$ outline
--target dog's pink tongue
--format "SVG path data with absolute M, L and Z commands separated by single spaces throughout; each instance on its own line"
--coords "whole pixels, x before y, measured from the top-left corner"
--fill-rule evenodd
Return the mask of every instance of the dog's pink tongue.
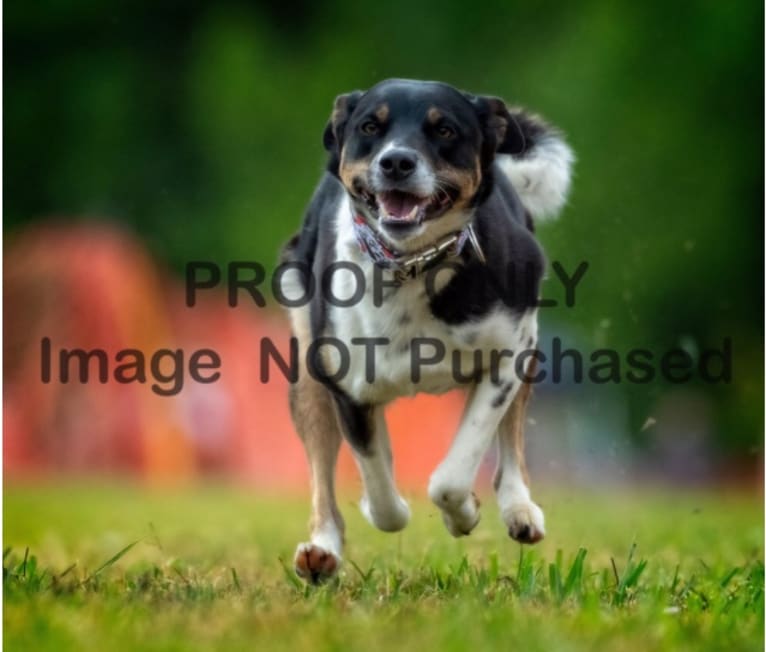
M 406 193 L 398 191 L 389 191 L 381 194 L 380 199 L 382 207 L 387 215 L 399 219 L 408 219 L 414 208 L 418 205 L 419 201 L 416 196 Z M 413 216 L 416 217 L 417 213 Z

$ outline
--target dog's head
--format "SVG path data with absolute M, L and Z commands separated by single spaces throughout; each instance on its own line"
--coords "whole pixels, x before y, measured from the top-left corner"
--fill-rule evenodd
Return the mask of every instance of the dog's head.
M 437 233 L 462 226 L 470 214 L 469 210 L 485 197 L 491 183 L 491 164 L 496 152 L 515 153 L 524 150 L 524 136 L 501 99 L 468 95 L 444 83 L 387 79 L 366 92 L 356 91 L 338 97 L 324 135 L 324 143 L 331 155 L 330 170 L 338 176 L 349 194 L 356 210 L 365 214 L 370 222 L 388 237 L 401 243 L 427 238 L 430 231 Z

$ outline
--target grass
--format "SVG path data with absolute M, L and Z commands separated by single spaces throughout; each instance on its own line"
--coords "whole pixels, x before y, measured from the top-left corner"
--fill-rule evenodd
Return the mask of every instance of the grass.
M 540 488 L 536 494 L 546 509 L 548 536 L 538 547 L 521 547 L 507 539 L 486 491 L 482 521 L 472 536 L 455 541 L 446 533 L 435 509 L 423 500 L 413 500 L 413 523 L 400 535 L 379 534 L 364 522 L 349 497 L 340 501 L 348 524 L 348 553 L 340 579 L 318 588 L 304 586 L 293 574 L 291 560 L 295 544 L 304 538 L 308 502 L 304 497 L 270 497 L 222 487 L 195 488 L 184 491 L 148 491 L 125 486 L 66 484 L 48 487 L 6 486 L 4 504 L 4 642 L 7 650 L 268 650 L 480 650 L 484 649 L 563 650 L 762 650 L 764 621 L 763 512 L 761 496 L 667 490 L 592 493 Z

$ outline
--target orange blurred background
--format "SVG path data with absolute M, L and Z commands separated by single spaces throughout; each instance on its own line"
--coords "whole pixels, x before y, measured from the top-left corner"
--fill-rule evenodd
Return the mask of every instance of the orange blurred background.
M 308 476 L 302 446 L 292 426 L 287 403 L 287 381 L 273 365 L 270 381 L 261 383 L 259 349 L 261 338 L 268 337 L 285 353 L 290 335 L 285 315 L 243 299 L 235 309 L 227 306 L 225 290 L 200 292 L 193 309 L 184 304 L 184 288 L 176 278 L 157 267 L 134 238 L 115 227 L 48 223 L 31 227 L 19 235 L 5 254 L 4 472 L 11 479 L 52 473 L 136 475 L 151 483 L 169 484 L 201 476 L 224 476 L 262 488 L 307 487 Z M 142 350 L 147 359 L 158 349 L 183 349 L 186 361 L 193 350 L 208 348 L 217 352 L 222 360 L 220 380 L 200 385 L 185 375 L 183 390 L 173 396 L 161 396 L 150 390 L 151 376 L 147 371 L 147 383 L 99 383 L 93 364 L 88 384 L 75 377 L 61 384 L 54 368 L 52 383 L 41 383 L 41 338 L 51 338 L 54 362 L 59 348 L 103 349 L 107 354 L 112 375 L 116 351 L 129 348 Z M 424 396 L 397 401 L 388 411 L 400 485 L 420 490 L 446 450 L 462 410 L 462 394 L 455 392 L 442 397 Z M 356 482 L 356 470 L 345 446 L 337 469 L 340 484 Z

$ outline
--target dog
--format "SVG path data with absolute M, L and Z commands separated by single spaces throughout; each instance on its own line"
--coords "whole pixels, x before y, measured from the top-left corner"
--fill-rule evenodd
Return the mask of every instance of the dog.
M 365 487 L 359 506 L 367 520 L 382 531 L 394 532 L 406 527 L 411 511 L 396 489 L 383 407 L 395 398 L 420 392 L 441 393 L 460 386 L 469 390 L 465 413 L 448 453 L 430 477 L 427 494 L 439 509 L 448 532 L 456 537 L 468 535 L 480 521 L 479 502 L 472 489 L 484 455 L 496 439 L 499 462 L 493 483 L 508 535 L 521 543 L 537 543 L 545 534 L 543 511 L 531 500 L 523 450 L 523 428 L 534 368 L 537 332 L 536 301 L 546 262 L 534 235 L 534 219 L 558 214 L 568 195 L 574 155 L 559 131 L 525 110 L 508 108 L 499 98 L 468 94 L 441 82 L 394 79 L 337 97 L 323 137 L 329 163 L 309 204 L 300 232 L 283 248 L 282 262 L 290 266 L 288 285 L 297 294 L 313 292 L 310 302 L 289 309 L 292 332 L 302 350 L 312 349 L 289 392 L 291 415 L 307 454 L 313 490 L 309 541 L 298 545 L 294 559 L 296 574 L 314 584 L 335 576 L 341 564 L 345 525 L 334 495 L 334 468 L 343 437 L 350 445 Z M 511 354 L 523 350 L 529 352 L 521 365 Z M 318 340 L 335 346 L 313 346 Z M 412 358 L 423 364 L 415 371 Z M 314 291 L 321 280 L 324 292 Z

